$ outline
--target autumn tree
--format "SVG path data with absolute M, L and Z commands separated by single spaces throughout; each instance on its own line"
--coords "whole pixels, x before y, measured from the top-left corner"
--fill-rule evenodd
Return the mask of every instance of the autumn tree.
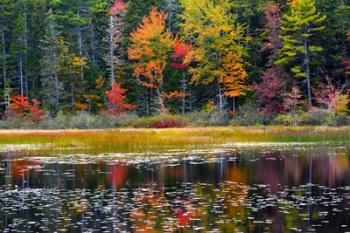
M 331 115 L 333 122 L 334 125 L 336 125 L 336 116 L 340 114 L 347 114 L 349 111 L 348 104 L 350 103 L 350 99 L 349 98 L 348 93 L 345 92 L 345 88 L 338 88 L 332 83 L 332 79 L 330 77 L 326 77 L 326 83 L 319 82 L 318 84 L 318 88 L 313 90 L 315 98 L 318 104 L 325 107 L 325 111 L 329 114 Z
M 177 39 L 174 44 L 173 47 L 173 53 L 171 56 L 172 61 L 171 63 L 171 67 L 182 71 L 181 88 L 181 93 L 179 93 L 178 97 L 182 97 L 182 113 L 183 115 L 186 111 L 186 97 L 192 95 L 189 93 L 188 82 L 186 73 L 186 69 L 188 66 L 189 62 L 185 60 L 186 58 L 191 57 L 192 49 L 191 43 L 187 43 L 183 42 L 179 39 Z
M 14 117 L 16 117 L 30 120 L 31 121 L 35 122 L 39 121 L 43 119 L 45 115 L 45 111 L 40 109 L 39 107 L 41 103 L 36 99 L 34 99 L 30 102 L 28 98 L 20 95 L 18 95 L 11 98 L 11 103 L 10 110 L 14 112 L 15 113 Z
M 108 109 L 107 113 L 114 116 L 119 116 L 135 108 L 135 106 L 131 104 L 125 103 L 126 97 L 125 92 L 126 94 L 126 90 L 119 86 L 120 85 L 114 82 L 111 86 L 111 90 L 107 91 L 106 95 L 108 99 Z
M 159 11 L 154 7 L 150 12 L 149 16 L 143 18 L 142 21 L 137 29 L 131 33 L 130 38 L 131 43 L 128 52 L 129 59 L 135 61 L 134 76 L 144 86 L 155 90 L 157 94 L 160 107 L 160 112 L 166 112 L 162 91 L 164 71 L 167 65 L 168 59 L 174 43 L 174 39 L 171 33 L 166 28 L 166 21 L 167 15 L 164 13 Z
M 216 82 L 218 87 L 218 108 L 222 110 L 224 107 L 224 101 L 223 96 L 235 97 L 243 95 L 245 87 L 244 82 L 248 75 L 244 68 L 243 58 L 244 48 L 241 43 L 245 41 L 244 31 L 244 27 L 237 23 L 237 19 L 235 15 L 231 13 L 232 7 L 232 2 L 225 0 L 214 1 L 212 0 L 181 0 L 180 3 L 184 10 L 182 16 L 183 22 L 181 26 L 183 33 L 188 39 L 192 41 L 194 52 L 189 60 L 194 60 L 194 64 L 188 69 L 192 76 L 192 83 L 197 83 L 208 84 Z
M 281 25 L 282 34 L 281 38 L 284 46 L 280 50 L 278 59 L 276 63 L 279 64 L 289 65 L 291 71 L 296 78 L 305 78 L 307 85 L 307 96 L 309 108 L 312 104 L 311 81 L 311 61 L 314 54 L 322 51 L 322 47 L 317 45 L 313 39 L 317 32 L 321 31 L 325 28 L 322 25 L 326 18 L 326 17 L 317 12 L 315 0 L 292 0 L 290 3 L 290 8 L 289 12 L 285 14 L 282 20 Z
M 297 125 L 297 111 L 299 106 L 303 104 L 301 91 L 300 90 L 298 86 L 293 86 L 292 90 L 289 92 L 284 93 L 283 96 L 284 98 L 283 103 L 285 110 L 289 111 L 291 114 L 294 126 Z
M 282 17 L 282 13 L 280 8 L 277 4 L 273 3 L 269 3 L 266 7 L 264 12 L 265 18 L 265 24 L 263 32 L 265 39 L 261 47 L 261 52 L 267 52 L 268 54 L 267 68 L 260 74 L 261 82 L 253 84 L 251 89 L 255 91 L 257 98 L 257 104 L 259 107 L 261 112 L 266 116 L 270 116 L 276 113 L 278 113 L 284 110 L 283 103 L 283 94 L 286 81 L 286 75 L 282 66 L 275 64 L 279 49 L 282 47 L 282 42 L 280 38 L 280 25 Z

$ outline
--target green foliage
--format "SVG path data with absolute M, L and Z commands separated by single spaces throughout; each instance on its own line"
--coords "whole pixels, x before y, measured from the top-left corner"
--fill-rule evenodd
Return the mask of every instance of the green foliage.
M 290 69 L 296 78 L 306 78 L 308 74 L 306 73 L 305 66 L 305 62 L 310 59 L 310 55 L 322 51 L 322 46 L 313 45 L 313 36 L 315 36 L 317 32 L 324 30 L 323 24 L 327 17 L 317 12 L 315 0 L 295 0 L 290 3 L 290 9 L 288 13 L 284 14 L 281 24 L 282 35 L 281 38 L 283 43 L 283 47 L 279 52 L 279 57 L 276 63 L 279 64 L 290 64 Z
M 324 104 L 312 100 L 311 89 L 321 89 L 320 83 L 325 83 L 324 76 L 328 75 L 343 89 L 330 114 L 311 112 L 296 115 L 297 124 L 312 124 L 337 125 L 346 123 L 349 108 L 346 96 L 349 76 L 341 62 L 349 60 L 350 44 L 346 36 L 350 29 L 350 0 L 312 0 L 274 1 L 282 16 L 282 25 L 269 25 L 264 12 L 269 1 L 262 0 L 125 0 L 127 7 L 120 19 L 123 23 L 116 29 L 120 36 L 117 47 L 111 56 L 117 58 L 118 68 L 114 66 L 116 81 L 127 90 L 127 102 L 137 106 L 135 111 L 142 117 L 157 111 L 159 98 L 164 98 L 164 108 L 175 114 L 184 111 L 188 122 L 194 125 L 227 125 L 232 117 L 228 109 L 233 109 L 237 112 L 232 121 L 238 125 L 272 123 L 274 119 L 263 119 L 254 105 L 248 106 L 243 103 L 252 103 L 255 92 L 248 84 L 258 83 L 263 70 L 277 66 L 287 73 L 275 78 L 285 81 L 287 87 L 279 90 L 279 102 L 284 102 L 292 86 L 298 86 L 301 92 L 300 101 L 304 103 L 306 99 L 304 93 L 308 91 L 309 107 L 324 108 Z M 101 122 L 106 116 L 94 115 L 108 108 L 106 92 L 109 88 L 108 77 L 112 74 L 109 68 L 110 44 L 110 18 L 109 9 L 113 3 L 109 0 L 0 0 L 0 115 L 5 116 L 8 96 L 22 95 L 31 99 L 37 98 L 51 117 L 39 125 L 17 122 L 17 118 L 3 123 L 3 127 L 39 127 L 58 128 L 113 127 L 134 125 L 140 120 L 134 116 L 129 120 L 106 119 L 107 123 Z M 153 7 L 168 14 L 162 25 L 162 34 L 168 38 L 151 37 L 139 44 L 139 48 L 147 50 L 147 43 L 151 44 L 152 51 L 145 51 L 146 56 L 140 56 L 132 62 L 128 59 L 127 49 L 134 47 L 129 35 L 136 30 L 144 16 L 148 15 Z M 155 60 L 162 60 L 157 69 L 151 69 L 149 77 L 158 77 L 159 90 L 141 85 L 133 76 L 135 72 L 135 63 L 153 65 Z M 175 50 L 172 44 L 174 38 L 190 48 L 183 59 L 182 69 L 175 69 L 170 62 L 182 62 L 173 56 Z M 289 115 L 282 113 L 292 109 L 280 107 L 281 115 L 276 118 L 277 123 L 292 122 Z M 165 98 L 170 92 L 186 92 L 185 102 L 182 98 L 170 99 Z M 200 110 L 211 100 L 214 110 L 210 113 Z M 268 90 L 264 90 L 269 99 L 268 104 L 277 98 Z M 271 40 L 265 37 L 274 37 L 275 47 L 271 52 Z M 67 116 L 54 117 L 62 110 Z M 64 121 L 77 121 L 65 125 Z M 90 114 L 79 114 L 82 110 Z M 269 35 L 266 30 L 273 28 Z M 139 77 L 144 81 L 144 73 Z M 260 49 L 267 46 L 270 50 Z M 289 77 L 295 77 L 294 82 Z

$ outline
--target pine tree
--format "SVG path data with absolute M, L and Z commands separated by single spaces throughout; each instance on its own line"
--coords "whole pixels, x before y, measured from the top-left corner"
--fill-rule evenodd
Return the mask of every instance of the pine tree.
M 63 90 L 63 86 L 62 82 L 59 77 L 59 68 L 61 56 L 58 50 L 58 46 L 64 46 L 64 42 L 62 38 L 59 38 L 59 34 L 55 22 L 53 13 L 51 8 L 46 15 L 46 27 L 43 38 L 41 41 L 41 47 L 42 57 L 40 61 L 41 74 L 41 78 L 42 86 L 46 88 L 41 88 L 41 94 L 44 100 L 43 103 L 45 108 L 50 109 L 54 113 L 58 111 L 61 97 L 61 93 Z
M 307 85 L 307 96 L 309 107 L 312 105 L 311 84 L 311 62 L 312 56 L 317 52 L 322 52 L 322 47 L 315 44 L 313 38 L 316 34 L 318 32 L 324 29 L 322 25 L 326 18 L 326 17 L 317 12 L 315 0 L 292 0 L 290 4 L 290 11 L 286 14 L 284 16 L 281 23 L 282 34 L 281 38 L 283 43 L 283 46 L 279 52 L 279 56 L 276 64 L 282 64 L 289 65 L 291 71 L 296 78 L 305 78 Z

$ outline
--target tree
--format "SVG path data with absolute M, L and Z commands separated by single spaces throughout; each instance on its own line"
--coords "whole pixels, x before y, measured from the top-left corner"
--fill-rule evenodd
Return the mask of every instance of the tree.
M 109 9 L 110 19 L 110 26 L 108 31 L 110 39 L 110 46 L 108 58 L 108 63 L 110 71 L 110 82 L 111 84 L 115 82 L 115 74 L 116 68 L 120 68 L 122 62 L 121 43 L 123 38 L 124 24 L 123 20 L 126 13 L 127 3 L 122 2 L 118 0 L 115 0 L 113 6 Z
M 163 74 L 166 67 L 170 52 L 174 43 L 174 39 L 171 33 L 166 30 L 166 22 L 167 14 L 160 12 L 157 9 L 153 8 L 148 16 L 143 18 L 138 28 L 130 34 L 130 39 L 131 43 L 128 50 L 128 55 L 129 59 L 135 61 L 134 75 L 140 83 L 144 86 L 155 90 L 157 94 L 161 112 L 165 112 L 166 110 L 164 103 L 162 92 L 163 78 Z
M 326 17 L 317 12 L 315 0 L 292 0 L 290 4 L 290 9 L 288 13 L 284 15 L 281 24 L 282 34 L 281 38 L 284 46 L 280 49 L 277 64 L 290 65 L 290 69 L 296 78 L 305 78 L 307 85 L 307 97 L 309 108 L 312 104 L 311 81 L 311 60 L 314 53 L 322 51 L 322 47 L 315 45 L 312 37 L 316 35 L 317 32 L 323 30 L 324 26 L 321 24 L 325 21 Z
M 181 26 L 183 33 L 188 40 L 192 41 L 194 52 L 190 54 L 192 58 L 186 60 L 194 60 L 194 65 L 188 69 L 192 77 L 192 83 L 196 84 L 200 83 L 208 85 L 216 81 L 218 88 L 218 107 L 221 111 L 224 107 L 223 95 L 234 97 L 242 95 L 245 87 L 244 82 L 248 75 L 244 69 L 243 61 L 244 47 L 240 44 L 246 40 L 243 34 L 245 28 L 237 22 L 236 16 L 231 13 L 232 7 L 232 2 L 225 0 L 220 0 L 216 1 L 208 0 L 181 0 L 180 3 L 184 10 L 182 16 L 183 22 Z
M 350 101 L 349 97 L 347 93 L 345 93 L 344 88 L 337 88 L 332 82 L 332 81 L 330 77 L 326 77 L 326 83 L 323 83 L 319 82 L 318 84 L 318 88 L 313 90 L 317 103 L 326 107 L 326 112 L 332 115 L 332 118 L 335 124 L 336 116 L 338 114 L 346 114 L 349 112 L 348 105 Z
M 251 88 L 255 92 L 257 96 L 257 100 L 256 102 L 259 107 L 263 115 L 267 116 L 271 116 L 276 113 L 282 112 L 285 109 L 283 103 L 283 97 L 285 89 L 285 83 L 282 79 L 285 75 L 284 71 L 276 67 L 272 68 L 269 68 L 262 73 L 261 76 L 262 82 L 253 84 Z
M 302 96 L 301 93 L 300 89 L 296 86 L 294 86 L 290 92 L 284 93 L 283 98 L 284 96 L 283 104 L 285 109 L 291 113 L 293 121 L 293 126 L 297 125 L 296 117 L 298 108 L 303 102 L 301 99 Z
M 56 26 L 52 9 L 50 9 L 46 15 L 46 26 L 40 47 L 41 51 L 40 68 L 41 81 L 44 87 L 41 91 L 41 93 L 45 100 L 44 103 L 45 107 L 49 109 L 54 113 L 58 111 L 62 92 L 63 90 L 63 84 L 59 77 L 60 60 L 62 60 L 63 56 L 62 50 L 65 50 L 66 43 L 62 37 L 59 37 L 59 33 Z
M 111 90 L 107 91 L 106 94 L 108 101 L 109 104 L 107 113 L 114 116 L 119 116 L 127 112 L 128 111 L 132 110 L 136 107 L 134 105 L 125 103 L 126 98 L 125 93 L 125 89 L 121 88 L 118 84 L 114 82 L 111 86 Z
M 32 101 L 33 103 L 31 104 L 28 99 L 29 98 L 22 96 L 18 95 L 11 98 L 11 105 L 10 110 L 14 111 L 16 117 L 20 118 L 24 118 L 34 122 L 42 120 L 45 115 L 45 111 L 44 111 L 39 108 L 40 104 L 40 103 L 37 99 L 33 99 Z
M 186 76 L 186 72 L 185 70 L 187 67 L 186 60 L 185 62 L 186 57 L 191 57 L 190 53 L 192 53 L 192 47 L 190 43 L 185 43 L 180 41 L 180 39 L 177 39 L 174 44 L 173 47 L 173 53 L 171 56 L 172 60 L 171 65 L 171 67 L 180 70 L 182 70 L 181 89 L 182 93 L 178 93 L 177 97 L 182 95 L 182 113 L 183 115 L 186 111 L 186 97 L 190 95 L 191 95 L 188 91 L 188 81 Z
M 283 101 L 283 95 L 285 87 L 286 80 L 286 75 L 283 68 L 279 65 L 275 64 L 279 50 L 282 46 L 282 42 L 280 38 L 280 24 L 282 17 L 281 9 L 277 4 L 273 3 L 269 3 L 266 7 L 264 12 L 265 18 L 265 24 L 263 32 L 266 37 L 261 47 L 261 51 L 263 52 L 267 51 L 269 55 L 268 56 L 267 69 L 263 71 L 260 77 L 262 81 L 259 83 L 252 84 L 252 88 L 255 92 L 257 96 L 257 104 L 260 108 L 260 111 L 266 116 L 270 116 L 276 113 L 278 113 L 284 110 Z

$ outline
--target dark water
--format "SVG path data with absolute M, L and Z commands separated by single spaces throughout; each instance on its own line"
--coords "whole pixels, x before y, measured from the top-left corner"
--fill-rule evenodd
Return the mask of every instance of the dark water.
M 23 159 L 15 154 L 2 154 L 0 158 L 0 232 L 188 232 L 350 232 L 350 151 L 344 148 L 295 149 L 228 152 L 217 154 L 192 156 L 175 159 L 154 159 L 147 161 L 138 161 L 108 158 L 89 159 L 65 158 L 27 158 Z

